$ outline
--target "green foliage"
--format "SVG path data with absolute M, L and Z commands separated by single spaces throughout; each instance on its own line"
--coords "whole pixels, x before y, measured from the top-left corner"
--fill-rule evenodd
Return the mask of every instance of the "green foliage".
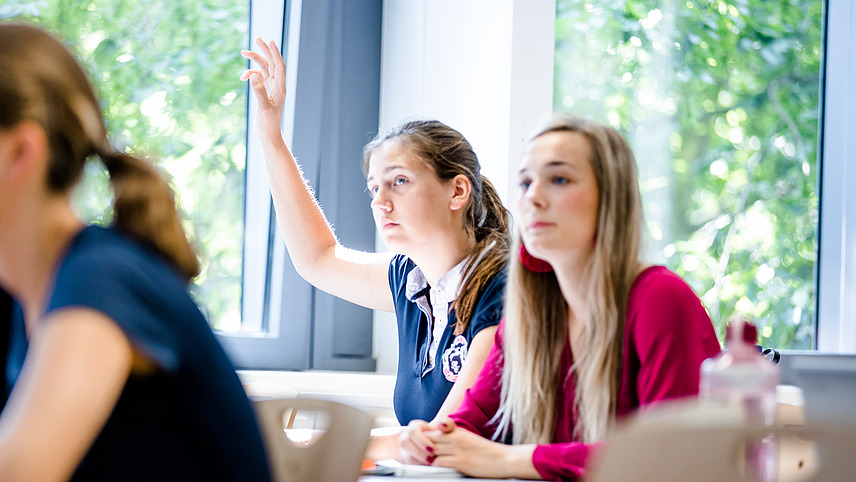
M 219 0 L 181 0 L 162 2 L 118 0 L 0 0 L 0 18 L 37 23 L 62 38 L 88 70 L 99 93 L 113 143 L 152 160 L 166 172 L 176 194 L 187 230 L 202 259 L 203 269 L 192 290 L 215 327 L 233 326 L 240 322 L 243 234 L 244 180 L 246 161 L 246 89 L 238 77 L 247 65 L 237 51 L 248 43 L 249 3 Z M 76 205 L 84 218 L 95 222 L 108 223 L 110 198 L 106 174 L 98 162 L 87 165 L 87 177 L 75 195 Z
M 747 314 L 758 323 L 762 345 L 780 348 L 811 348 L 814 337 L 816 237 L 818 221 L 817 160 L 822 19 L 822 0 L 686 0 L 665 2 L 657 0 L 559 0 L 557 7 L 554 99 L 556 110 L 564 110 L 600 120 L 622 131 L 632 143 L 639 163 L 651 257 L 681 274 L 702 298 L 721 337 L 725 323 L 736 312 Z

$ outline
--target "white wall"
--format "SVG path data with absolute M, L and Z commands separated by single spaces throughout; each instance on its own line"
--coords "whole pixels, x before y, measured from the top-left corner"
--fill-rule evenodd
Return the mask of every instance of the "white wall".
M 416 118 L 435 118 L 458 130 L 471 142 L 482 164 L 482 173 L 493 182 L 507 206 L 513 194 L 518 162 L 526 135 L 551 115 L 552 107 L 555 0 L 386 0 L 383 8 L 380 114 L 380 129 L 385 130 L 405 120 Z M 379 373 L 395 373 L 397 364 L 397 338 L 394 314 L 376 313 L 374 323 L 374 349 Z

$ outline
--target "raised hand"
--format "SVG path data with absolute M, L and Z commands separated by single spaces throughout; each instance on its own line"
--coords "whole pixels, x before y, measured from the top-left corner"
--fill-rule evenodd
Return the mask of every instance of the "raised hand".
M 257 64 L 257 68 L 251 68 L 245 71 L 240 77 L 242 81 L 249 81 L 258 102 L 258 110 L 256 118 L 256 127 L 259 132 L 260 136 L 280 136 L 280 129 L 286 92 L 286 86 L 285 82 L 286 74 L 285 62 L 275 41 L 271 40 L 267 43 L 257 37 L 256 42 L 261 54 L 248 50 L 242 50 L 241 55 Z

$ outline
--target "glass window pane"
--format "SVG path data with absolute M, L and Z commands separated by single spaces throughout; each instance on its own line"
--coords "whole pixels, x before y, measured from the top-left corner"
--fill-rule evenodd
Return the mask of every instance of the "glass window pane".
M 623 0 L 595 2 L 588 0 L 557 0 L 554 108 L 597 119 L 622 131 L 632 145 L 638 160 L 646 219 L 646 258 L 668 266 L 686 279 L 703 300 L 721 336 L 725 321 L 738 312 L 746 314 L 758 322 L 762 345 L 780 348 L 810 349 L 814 343 L 816 233 L 818 225 L 817 156 L 823 1 L 819 0 L 770 1 L 766 0 L 699 1 Z
M 0 5 L 0 18 L 34 21 L 62 37 L 89 70 L 100 95 L 113 143 L 154 161 L 166 173 L 176 193 L 186 229 L 200 254 L 203 270 L 191 289 L 216 329 L 240 330 L 241 306 L 244 193 L 246 158 L 246 90 L 238 75 L 247 67 L 237 50 L 248 44 L 249 0 L 176 0 L 169 2 L 130 2 L 119 0 L 80 2 L 5 0 Z M 88 164 L 88 177 L 74 197 L 81 215 L 89 221 L 110 222 L 104 218 L 110 202 L 106 173 L 97 161 Z

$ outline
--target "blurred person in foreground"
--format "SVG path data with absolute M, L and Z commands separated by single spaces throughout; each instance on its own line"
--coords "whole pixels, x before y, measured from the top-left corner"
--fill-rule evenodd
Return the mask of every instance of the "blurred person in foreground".
M 11 389 L 0 416 L 0 480 L 270 480 L 261 433 L 235 370 L 187 290 L 189 281 L 199 273 L 199 263 L 181 225 L 170 188 L 152 164 L 114 149 L 108 142 L 105 125 L 94 91 L 80 65 L 60 42 L 41 29 L 23 24 L 0 23 L 0 286 L 15 300 L 2 302 L 7 328 L 7 384 Z M 86 226 L 71 208 L 70 193 L 82 176 L 89 157 L 97 157 L 108 170 L 114 195 L 113 223 L 110 227 Z

